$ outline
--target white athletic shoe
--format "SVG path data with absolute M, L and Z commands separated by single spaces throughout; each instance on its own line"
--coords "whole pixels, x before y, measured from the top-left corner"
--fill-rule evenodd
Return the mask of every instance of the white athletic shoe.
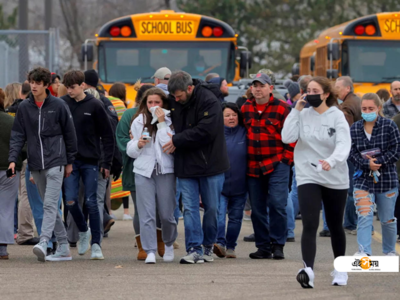
M 359 251 L 355 253 L 354 256 L 368 256 L 370 255 L 362 251 Z
M 297 280 L 303 288 L 314 288 L 314 282 L 315 276 L 313 271 L 310 267 L 306 267 L 305 263 L 305 268 L 300 269 L 298 273 L 296 278 Z
M 347 285 L 348 277 L 348 276 L 347 272 L 339 272 L 335 270 L 331 272 L 331 276 L 334 277 L 333 282 L 332 280 L 332 285 L 337 286 L 343 286 Z
M 168 247 L 169 246 L 165 245 L 165 252 L 163 258 L 164 262 L 172 262 L 174 259 L 174 246 L 172 245 Z
M 123 218 L 122 220 L 127 221 L 133 220 L 132 216 L 129 215 L 129 214 L 125 214 L 124 213 Z
M 145 261 L 146 264 L 155 264 L 156 262 L 156 260 L 155 253 L 151 252 L 147 254 L 147 257 Z

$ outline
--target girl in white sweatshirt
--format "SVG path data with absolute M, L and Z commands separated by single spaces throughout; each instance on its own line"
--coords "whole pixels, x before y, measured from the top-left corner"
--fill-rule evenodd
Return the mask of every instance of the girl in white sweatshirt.
M 303 230 L 301 243 L 304 268 L 298 272 L 297 279 L 303 288 L 314 288 L 314 262 L 316 251 L 316 236 L 320 218 L 321 200 L 324 204 L 327 224 L 331 233 L 332 245 L 334 257 L 345 256 L 346 239 L 342 223 L 349 185 L 348 169 L 346 161 L 351 147 L 351 141 L 349 127 L 344 115 L 337 107 L 337 99 L 330 81 L 323 77 L 314 77 L 308 85 L 306 97 L 300 99 L 285 121 L 282 133 L 282 141 L 287 144 L 297 142 L 294 152 L 294 159 L 298 189 L 299 206 L 302 216 Z M 335 271 L 330 274 L 334 277 L 332 285 L 347 285 L 347 273 Z M 304 108 L 306 101 L 310 104 L 310 108 Z
M 156 263 L 155 254 L 157 250 L 156 219 L 156 214 L 158 211 L 162 229 L 162 237 L 165 244 L 165 253 L 163 257 L 164 261 L 173 261 L 174 257 L 173 244 L 177 236 L 177 227 L 174 215 L 176 204 L 175 196 L 176 188 L 174 170 L 174 160 L 172 154 L 164 153 L 162 147 L 171 140 L 173 132 L 171 128 L 171 119 L 165 115 L 164 109 L 167 107 L 167 99 L 165 94 L 160 88 L 150 88 L 145 94 L 132 123 L 131 128 L 131 133 L 133 138 L 127 145 L 127 155 L 135 159 L 133 165 L 133 171 L 135 174 L 136 197 L 141 233 L 141 241 L 143 249 L 147 252 L 147 257 L 144 263 Z M 153 119 L 151 111 L 157 106 L 155 113 L 157 120 L 156 124 L 151 124 Z M 150 136 L 147 140 L 143 132 L 146 127 Z

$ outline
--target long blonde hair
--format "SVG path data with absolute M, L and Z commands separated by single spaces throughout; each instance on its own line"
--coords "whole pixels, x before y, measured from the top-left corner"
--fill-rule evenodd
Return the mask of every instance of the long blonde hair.
M 384 117 L 382 110 L 383 105 L 383 101 L 380 98 L 376 93 L 367 93 L 362 96 L 361 102 L 364 100 L 372 100 L 376 106 L 377 106 L 379 110 L 378 111 L 378 115 L 382 117 Z
M 4 91 L 5 93 L 4 109 L 5 108 L 7 108 L 13 104 L 15 100 L 20 98 L 20 92 L 22 85 L 19 83 L 11 83 L 6 86 Z

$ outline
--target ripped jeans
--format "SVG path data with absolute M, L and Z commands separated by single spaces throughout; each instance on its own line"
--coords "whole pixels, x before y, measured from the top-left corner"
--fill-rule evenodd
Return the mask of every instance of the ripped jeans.
M 371 246 L 371 234 L 375 205 L 377 205 L 378 213 L 382 228 L 382 245 L 384 254 L 395 253 L 395 249 L 397 234 L 397 220 L 394 216 L 394 211 L 398 193 L 398 189 L 396 188 L 384 193 L 369 194 L 367 191 L 359 190 L 354 190 L 355 205 L 357 209 L 358 221 L 357 236 L 357 240 L 360 252 L 364 252 L 369 255 L 372 255 Z

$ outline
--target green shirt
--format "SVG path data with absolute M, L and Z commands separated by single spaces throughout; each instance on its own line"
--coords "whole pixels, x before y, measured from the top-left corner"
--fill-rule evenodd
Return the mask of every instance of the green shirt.
M 137 111 L 137 108 L 132 108 L 126 110 L 123 114 L 118 124 L 116 131 L 116 137 L 117 145 L 122 154 L 123 162 L 123 168 L 122 179 L 123 191 L 135 191 L 135 177 L 133 171 L 133 163 L 134 159 L 130 158 L 126 153 L 126 148 L 129 141 L 131 140 L 129 132 L 130 130 L 132 117 L 134 116 Z

